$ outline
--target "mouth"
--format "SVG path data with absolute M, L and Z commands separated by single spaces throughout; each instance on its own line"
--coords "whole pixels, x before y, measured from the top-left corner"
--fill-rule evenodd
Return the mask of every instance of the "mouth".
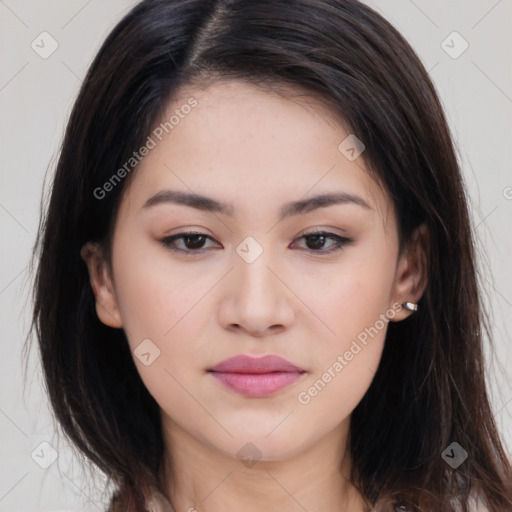
M 253 397 L 264 397 L 272 395 L 289 386 L 300 378 L 307 372 L 303 369 L 278 356 L 270 355 L 258 358 L 241 355 L 226 360 L 207 370 L 216 380 L 229 389 L 244 396 Z

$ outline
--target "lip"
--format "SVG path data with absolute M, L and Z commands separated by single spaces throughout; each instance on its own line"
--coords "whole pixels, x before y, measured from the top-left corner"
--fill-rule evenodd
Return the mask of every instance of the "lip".
M 217 372 L 242 373 L 248 373 L 257 374 L 275 372 L 304 372 L 305 370 L 294 365 L 290 362 L 283 358 L 275 355 L 268 355 L 257 358 L 243 355 L 239 355 L 226 359 L 208 370 L 210 371 Z
M 252 397 L 263 397 L 271 395 L 292 384 L 304 374 L 305 370 L 278 356 L 272 355 L 256 358 L 244 355 L 240 355 L 225 360 L 211 368 L 207 370 L 215 379 L 228 388 L 242 395 Z

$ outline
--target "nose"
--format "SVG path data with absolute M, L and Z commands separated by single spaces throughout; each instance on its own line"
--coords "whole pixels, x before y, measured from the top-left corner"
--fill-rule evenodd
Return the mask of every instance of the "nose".
M 234 256 L 234 269 L 228 274 L 219 311 L 219 320 L 224 328 L 233 332 L 242 331 L 254 337 L 262 337 L 280 332 L 289 327 L 295 319 L 294 296 L 276 262 L 270 260 L 270 251 L 265 250 L 256 260 L 249 263 L 236 254 Z

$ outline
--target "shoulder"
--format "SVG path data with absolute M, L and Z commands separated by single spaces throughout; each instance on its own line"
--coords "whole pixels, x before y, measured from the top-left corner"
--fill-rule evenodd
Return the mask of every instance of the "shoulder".
M 145 496 L 145 512 L 175 512 L 173 507 L 169 500 L 160 492 L 156 489 L 152 489 L 150 493 Z
M 141 512 L 175 512 L 174 508 L 167 498 L 155 488 L 153 488 L 148 493 L 144 494 L 144 507 Z M 105 512 L 126 512 L 127 508 L 126 503 L 122 502 L 120 492 L 116 492 L 112 495 L 109 507 Z

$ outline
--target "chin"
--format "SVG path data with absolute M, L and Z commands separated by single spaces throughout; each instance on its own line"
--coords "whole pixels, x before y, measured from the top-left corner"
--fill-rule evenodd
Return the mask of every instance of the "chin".
M 252 468 L 251 462 L 263 462 L 280 461 L 292 458 L 300 452 L 303 445 L 298 443 L 296 438 L 292 440 L 289 436 L 281 436 L 272 434 L 269 437 L 267 430 L 259 435 L 244 435 L 237 437 L 229 442 L 230 447 L 218 447 L 228 456 L 243 461 L 248 460 L 247 466 Z

